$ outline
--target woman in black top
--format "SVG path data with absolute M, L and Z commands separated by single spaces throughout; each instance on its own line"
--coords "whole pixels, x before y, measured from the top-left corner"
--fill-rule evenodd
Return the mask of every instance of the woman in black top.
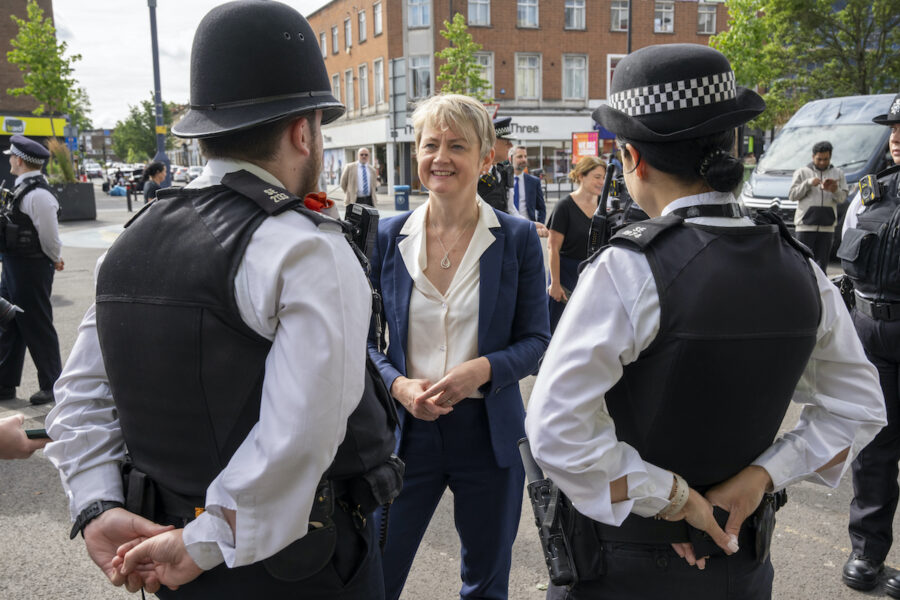
M 161 187 L 162 182 L 165 180 L 167 173 L 166 165 L 159 161 L 154 161 L 147 166 L 144 173 L 145 181 L 144 189 L 143 189 L 145 204 L 156 199 L 156 193 Z
M 569 175 L 570 179 L 579 185 L 577 189 L 558 203 L 555 208 L 548 225 L 549 229 L 548 249 L 549 253 L 549 304 L 551 333 L 555 330 L 571 291 L 576 286 L 578 275 L 578 265 L 587 258 L 588 239 L 592 215 L 596 211 L 599 196 L 602 190 L 606 173 L 606 163 L 597 157 L 587 156 L 580 159 Z

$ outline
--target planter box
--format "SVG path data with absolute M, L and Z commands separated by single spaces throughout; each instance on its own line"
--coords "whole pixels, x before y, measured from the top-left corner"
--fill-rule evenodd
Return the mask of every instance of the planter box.
M 65 184 L 51 185 L 51 189 L 58 200 L 60 206 L 59 221 L 96 220 L 96 207 L 93 183 L 70 183 Z

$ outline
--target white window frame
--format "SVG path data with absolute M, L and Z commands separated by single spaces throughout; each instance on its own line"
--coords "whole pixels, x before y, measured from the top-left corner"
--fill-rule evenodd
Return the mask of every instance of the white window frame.
M 565 0 L 564 5 L 564 29 L 569 30 L 586 30 L 586 0 Z M 574 17 L 574 24 L 570 25 L 568 18 L 571 13 Z
M 383 30 L 382 23 L 382 18 L 383 11 L 381 2 L 376 2 L 373 6 L 373 35 L 377 36 L 381 34 Z
M 345 18 L 344 25 L 345 49 L 350 49 L 352 46 L 352 22 L 350 18 Z
M 674 33 L 675 4 L 674 0 L 655 0 L 654 9 L 654 33 Z M 669 22 L 667 27 L 665 22 L 668 15 Z
M 610 31 L 617 32 L 628 32 L 628 9 L 627 0 L 612 0 L 610 11 Z M 623 21 L 625 24 L 624 28 L 622 25 Z
M 358 27 L 358 39 L 359 43 L 365 42 L 367 39 L 367 29 L 366 14 L 365 10 L 360 10 L 357 15 Z
M 319 35 L 320 46 L 323 58 L 327 58 L 328 53 L 327 42 L 327 36 L 326 32 L 322 31 Z
M 415 100 L 428 97 L 432 94 L 431 73 L 432 75 L 431 55 L 413 55 L 408 58 L 409 86 L 410 86 L 409 95 L 410 99 Z M 423 94 L 417 94 L 416 85 L 418 78 L 418 71 L 426 69 L 428 73 L 427 84 L 427 91 Z M 420 64 L 412 64 L 415 62 Z
M 340 102 L 341 100 L 341 82 L 340 84 L 341 77 L 340 73 L 333 73 L 332 76 L 332 88 L 334 97 Z
M 357 69 L 358 86 L 359 94 L 359 105 L 360 109 L 368 108 L 369 104 L 368 83 L 368 63 L 362 63 Z
M 605 87 L 606 98 L 609 98 L 612 75 L 614 71 L 614 63 L 616 64 L 627 55 L 623 54 L 607 54 L 606 61 L 606 89 Z
M 584 54 L 563 54 L 562 59 L 562 96 L 563 100 L 586 100 L 588 97 L 588 55 Z M 581 68 L 582 88 L 582 93 L 579 95 L 571 95 L 567 94 L 566 81 L 567 72 L 570 71 L 569 64 L 570 59 L 582 59 L 583 61 Z
M 348 112 L 354 111 L 354 102 L 353 69 L 346 69 L 344 72 L 344 77 L 345 99 L 344 103 Z
M 516 100 L 539 100 L 542 96 L 541 86 L 542 74 L 542 55 L 539 53 L 515 53 L 515 82 Z M 519 60 L 537 58 L 537 65 L 536 69 L 527 69 L 536 71 L 535 76 L 535 90 L 533 95 L 526 95 L 524 92 L 524 80 L 520 74 L 521 65 Z
M 384 61 L 381 57 L 373 61 L 373 88 L 374 98 L 376 106 L 385 102 L 384 85 Z
M 491 0 L 469 0 L 468 5 L 468 12 L 467 21 L 469 26 L 490 26 L 491 22 Z M 478 18 L 484 16 L 484 18 Z M 479 13 L 484 13 L 483 15 Z
M 408 28 L 421 28 L 428 27 L 431 21 L 430 10 L 431 7 L 430 0 L 407 0 L 408 20 L 407 18 Z
M 717 5 L 703 2 L 698 2 L 698 26 L 697 33 L 700 35 L 713 35 L 716 33 L 717 19 Z M 711 24 L 711 30 L 706 30 L 700 27 L 703 24 Z M 711 15 L 711 19 L 703 19 L 703 15 Z
M 539 11 L 539 0 L 517 0 L 517 27 L 522 28 L 539 28 L 540 24 Z M 533 7 L 534 21 L 533 23 L 524 23 L 523 16 L 530 12 Z
M 494 98 L 494 56 L 493 52 L 476 52 L 474 55 L 475 59 L 482 68 L 482 77 L 488 81 L 488 87 L 483 89 L 484 96 Z M 486 58 L 488 63 L 487 65 L 483 64 L 479 59 L 483 59 Z
M 339 29 L 337 25 L 333 25 L 331 29 L 332 39 L 332 54 L 338 54 L 340 46 L 339 45 Z

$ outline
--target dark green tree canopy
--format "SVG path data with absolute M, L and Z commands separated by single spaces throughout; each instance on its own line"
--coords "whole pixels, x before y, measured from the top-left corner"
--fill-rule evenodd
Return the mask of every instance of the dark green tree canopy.
M 118 121 L 112 134 L 112 149 L 118 157 L 139 157 L 143 162 L 153 157 L 156 153 L 156 126 L 155 105 L 151 91 L 150 100 L 142 100 L 138 106 L 129 105 L 129 115 L 123 120 Z M 164 123 L 167 128 L 171 127 L 173 114 L 180 106 L 174 103 L 164 103 L 163 108 Z M 171 136 L 166 136 L 166 149 L 174 148 L 175 139 Z
M 782 124 L 803 104 L 811 99 L 900 91 L 900 0 L 728 0 L 729 29 L 713 38 L 710 43 L 728 57 L 741 84 L 762 89 L 769 108 L 752 124 L 765 128 Z
M 484 94 L 490 83 L 482 77 L 483 69 L 476 59 L 475 54 L 482 49 L 481 45 L 473 41 L 472 37 L 468 30 L 465 19 L 462 14 L 456 13 L 453 17 L 452 22 L 443 21 L 444 30 L 439 31 L 441 35 L 450 42 L 450 46 L 436 53 L 436 57 L 446 61 L 440 65 L 437 80 L 442 83 L 441 91 L 445 93 L 466 94 L 482 102 L 490 102 L 491 99 Z

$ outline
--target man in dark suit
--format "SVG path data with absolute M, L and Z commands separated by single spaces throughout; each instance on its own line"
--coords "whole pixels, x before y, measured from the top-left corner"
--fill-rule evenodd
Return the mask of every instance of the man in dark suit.
M 510 161 L 514 169 L 513 188 L 509 191 L 508 210 L 510 214 L 516 214 L 531 221 L 535 222 L 539 236 L 548 237 L 548 230 L 544 225 L 546 211 L 544 197 L 540 179 L 525 172 L 528 160 L 527 149 L 523 146 L 514 146 L 510 152 Z

